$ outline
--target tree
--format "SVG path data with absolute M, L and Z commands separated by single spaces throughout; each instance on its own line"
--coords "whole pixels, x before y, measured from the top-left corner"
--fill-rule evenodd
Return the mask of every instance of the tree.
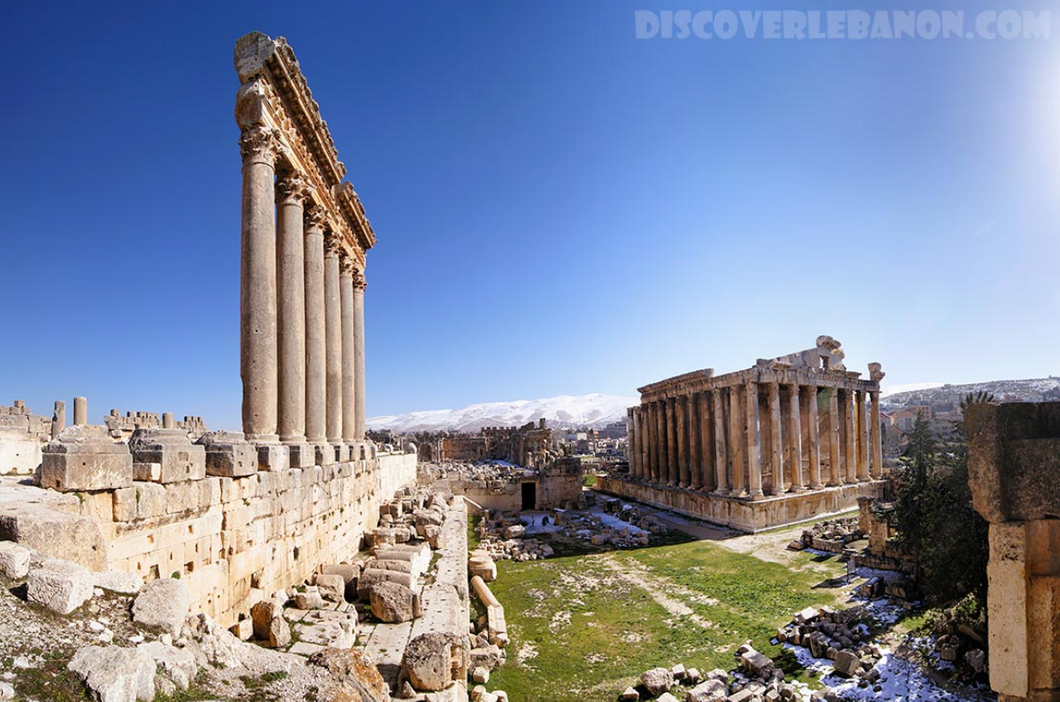
M 946 443 L 939 445 L 922 416 L 918 416 L 902 464 L 895 511 L 899 545 L 917 557 L 918 580 L 927 600 L 933 604 L 941 604 L 971 595 L 981 602 L 985 602 L 988 552 L 987 524 L 973 508 L 968 480 L 968 452 L 963 416 L 968 407 L 974 404 L 994 401 L 991 393 L 982 392 L 968 395 L 960 402 L 962 418 L 954 423 L 954 433 Z

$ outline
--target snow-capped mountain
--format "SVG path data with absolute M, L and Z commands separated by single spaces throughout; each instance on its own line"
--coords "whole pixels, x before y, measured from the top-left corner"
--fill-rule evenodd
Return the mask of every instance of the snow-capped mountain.
M 627 408 L 640 402 L 637 398 L 594 393 L 580 396 L 564 395 L 545 399 L 475 404 L 462 408 L 411 412 L 406 414 L 372 417 L 367 420 L 368 428 L 376 430 L 390 430 L 400 433 L 419 431 L 453 430 L 465 432 L 475 432 L 486 426 L 517 426 L 544 418 L 551 428 L 601 427 L 616 421 L 624 421 Z
M 1000 380 L 957 385 L 932 383 L 923 385 L 928 387 L 906 386 L 901 392 L 883 393 L 880 405 L 893 408 L 914 405 L 925 405 L 956 404 L 969 393 L 984 391 L 992 393 L 998 402 L 1037 402 L 1060 399 L 1060 376 L 1047 378 Z

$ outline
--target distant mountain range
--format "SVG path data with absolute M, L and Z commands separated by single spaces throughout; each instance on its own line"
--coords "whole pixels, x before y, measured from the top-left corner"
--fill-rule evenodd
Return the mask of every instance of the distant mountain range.
M 1009 402 L 1037 402 L 1049 400 L 1060 400 L 1060 376 L 1046 378 L 1014 380 L 1000 380 L 957 385 L 947 384 L 921 384 L 921 387 L 885 395 L 881 399 L 881 406 L 893 408 L 915 405 L 938 405 L 957 402 L 968 394 L 983 391 L 992 393 L 998 401 Z
M 627 408 L 639 403 L 638 398 L 594 393 L 576 396 L 564 395 L 550 398 L 476 404 L 462 408 L 411 412 L 406 414 L 372 417 L 367 420 L 368 428 L 376 430 L 389 430 L 401 433 L 448 430 L 475 432 L 487 426 L 518 426 L 544 418 L 550 428 L 575 428 L 582 427 L 601 428 L 613 422 L 625 420 Z

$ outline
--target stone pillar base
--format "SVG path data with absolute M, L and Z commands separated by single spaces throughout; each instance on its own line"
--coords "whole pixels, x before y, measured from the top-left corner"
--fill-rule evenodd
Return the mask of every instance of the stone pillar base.
M 224 477 L 240 477 L 254 474 L 258 469 L 258 457 L 254 446 L 244 440 L 243 435 L 237 433 L 220 431 L 204 434 L 196 443 L 204 445 L 206 452 L 206 471 L 208 475 Z
M 316 456 L 314 447 L 306 442 L 294 442 L 286 444 L 289 454 L 289 466 L 292 468 L 309 468 L 315 465 Z
M 313 445 L 315 457 L 315 465 L 328 466 L 335 464 L 335 451 L 333 445 L 326 443 L 319 443 Z
M 185 429 L 140 429 L 135 431 L 130 439 L 129 446 L 133 456 L 134 464 L 157 464 L 157 470 L 137 468 L 136 480 L 147 480 L 164 484 L 189 480 L 202 480 L 206 474 L 206 451 L 203 446 L 192 444 Z
M 337 443 L 332 445 L 335 451 L 336 461 L 343 463 L 350 461 L 350 448 L 347 444 Z
M 256 446 L 258 462 L 258 470 L 263 471 L 280 471 L 285 470 L 290 466 L 288 446 L 282 445 L 269 444 Z
M 63 492 L 76 491 L 111 490 L 131 486 L 134 477 L 133 458 L 127 445 L 113 441 L 103 426 L 76 425 L 66 429 L 43 449 L 40 482 L 41 486 Z

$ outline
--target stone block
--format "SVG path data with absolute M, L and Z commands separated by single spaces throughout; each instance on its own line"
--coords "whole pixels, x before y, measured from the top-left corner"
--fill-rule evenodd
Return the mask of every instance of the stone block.
M 40 441 L 23 430 L 0 428 L 0 474 L 33 474 L 41 464 L 42 458 L 42 449 Z
M 289 467 L 297 469 L 308 468 L 313 466 L 316 459 L 316 455 L 314 447 L 307 443 L 293 443 L 286 444 L 288 451 Z
M 674 679 L 672 673 L 669 669 L 659 667 L 644 672 L 641 676 L 641 683 L 653 698 L 657 697 L 670 689 L 674 683 Z
M 0 540 L 12 541 L 44 554 L 68 559 L 91 570 L 103 570 L 106 564 L 106 551 L 98 522 L 86 516 L 59 511 L 42 504 L 25 502 L 8 504 L 0 516 Z
M 153 700 L 155 696 L 155 679 L 156 665 L 151 656 L 141 651 L 111 645 L 106 647 L 90 646 L 78 650 L 68 665 L 69 669 L 80 677 L 96 699 L 108 702 L 131 702 Z
M 64 492 L 77 491 L 111 490 L 129 486 L 133 480 L 133 461 L 127 445 L 112 441 L 104 427 L 82 425 L 69 427 L 43 449 L 40 486 Z
M 83 567 L 73 563 L 47 557 L 39 567 L 31 568 L 27 580 L 27 596 L 29 600 L 42 605 L 60 614 L 70 614 L 93 596 L 93 583 L 89 572 Z
M 28 576 L 32 551 L 18 544 L 8 541 L 0 541 L 0 573 L 11 580 L 20 580 Z
M 149 655 L 158 669 L 181 690 L 187 690 L 199 670 L 194 656 L 188 648 L 176 648 L 175 646 L 158 641 L 142 643 L 137 646 L 137 651 Z
M 984 518 L 993 523 L 1056 518 L 1060 517 L 1060 402 L 1044 403 L 976 404 L 969 407 L 966 417 L 966 428 L 969 438 L 969 475 L 974 507 Z
M 259 471 L 276 472 L 287 470 L 290 464 L 288 447 L 284 445 L 259 445 L 256 446 Z
M 146 464 L 158 464 L 160 468 L 158 478 L 152 482 L 170 483 L 189 480 L 201 480 L 206 475 L 206 451 L 204 446 L 192 443 L 183 429 L 136 429 L 130 440 L 129 445 L 135 463 Z
M 137 463 L 134 458 L 134 480 L 148 482 L 162 482 L 162 467 L 160 463 Z
M 180 580 L 171 578 L 163 578 L 147 584 L 133 602 L 132 611 L 133 621 L 146 626 L 159 628 L 174 636 L 178 636 L 182 626 L 189 613 L 191 598 L 187 585 Z
M 419 635 L 411 640 L 405 650 L 401 665 L 401 674 L 418 691 L 434 691 L 446 689 L 453 680 L 466 681 L 469 655 L 467 636 L 448 632 L 430 632 Z
M 341 575 L 333 574 L 317 573 L 314 577 L 314 582 L 323 598 L 336 602 L 345 603 L 345 596 L 346 584 L 344 579 Z
M 245 440 L 241 433 L 219 431 L 205 433 L 196 443 L 203 445 L 206 453 L 206 471 L 207 475 L 232 478 L 252 475 L 258 471 L 258 458 L 256 448 Z
M 112 571 L 105 571 L 92 573 L 92 580 L 93 586 L 107 591 L 129 595 L 138 593 L 143 585 L 142 578 L 134 573 Z

